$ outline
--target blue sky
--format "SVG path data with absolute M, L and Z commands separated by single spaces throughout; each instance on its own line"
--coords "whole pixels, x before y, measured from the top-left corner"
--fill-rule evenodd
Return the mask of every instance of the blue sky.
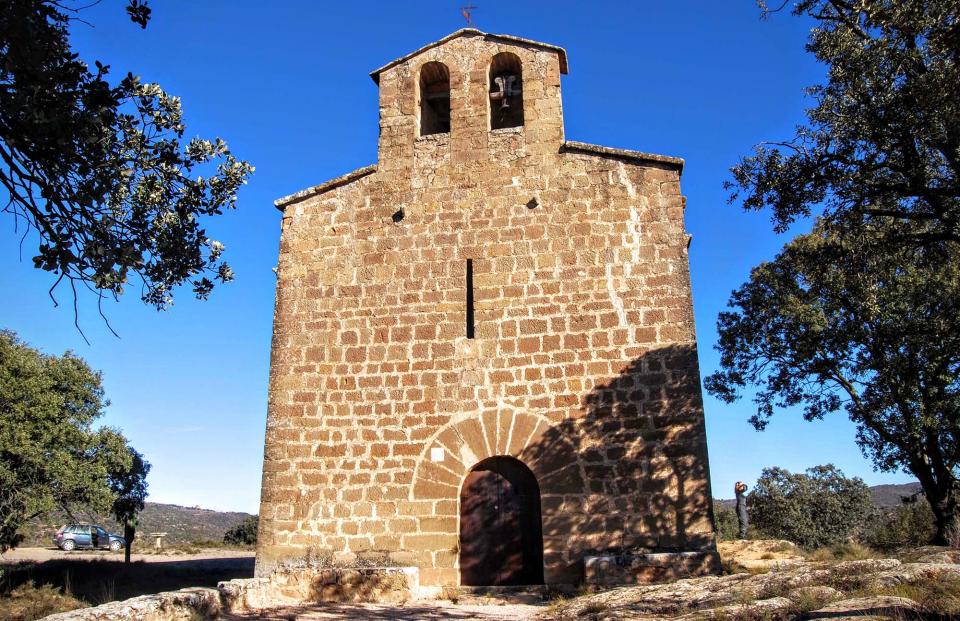
M 47 294 L 50 276 L 32 268 L 29 238 L 21 259 L 11 217 L 0 217 L 0 324 L 48 353 L 73 350 L 101 370 L 111 402 L 105 422 L 120 427 L 152 464 L 149 500 L 227 510 L 257 511 L 266 402 L 280 216 L 272 200 L 376 161 L 377 91 L 369 71 L 464 26 L 459 9 L 464 1 L 331 3 L 239 1 L 153 2 L 154 16 L 145 32 L 127 20 L 120 0 L 109 0 L 87 10 L 73 30 L 74 45 L 84 60 L 108 63 L 116 77 L 130 71 L 182 98 L 188 135 L 221 136 L 258 170 L 239 195 L 238 210 L 209 223 L 207 233 L 223 242 L 237 280 L 201 303 L 182 290 L 174 307 L 160 314 L 139 302 L 135 292 L 105 309 L 120 339 L 106 331 L 91 300 L 80 300 L 80 320 L 92 344 L 86 345 L 75 329 L 68 291 L 60 291 L 61 307 L 54 308 Z M 807 105 L 802 88 L 820 80 L 824 70 L 802 49 L 811 23 L 782 13 L 764 22 L 751 1 L 604 2 L 476 0 L 475 26 L 483 31 L 516 35 L 564 46 L 571 66 L 562 83 L 566 138 L 686 158 L 682 189 L 688 200 L 685 224 L 694 237 L 690 255 L 702 374 L 710 374 L 717 366 L 715 322 L 731 291 L 745 280 L 752 266 L 773 256 L 789 237 L 772 234 L 767 214 L 749 214 L 727 203 L 722 184 L 730 167 L 757 142 L 789 137 Z M 705 397 L 714 496 L 731 497 L 735 480 L 754 481 L 764 467 L 778 465 L 795 471 L 830 462 L 872 484 L 909 481 L 909 475 L 875 473 L 854 444 L 854 428 L 843 416 L 807 424 L 795 412 L 778 416 L 762 434 L 748 425 L 750 401 L 729 406 Z

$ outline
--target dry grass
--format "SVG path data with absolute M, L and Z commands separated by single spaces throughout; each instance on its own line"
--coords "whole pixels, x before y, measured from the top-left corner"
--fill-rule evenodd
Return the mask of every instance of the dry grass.
M 579 611 L 578 615 L 581 617 L 588 617 L 601 614 L 609 610 L 609 605 L 604 602 L 590 602 Z
M 857 597 L 881 595 L 887 595 L 908 598 L 919 604 L 922 614 L 927 617 L 953 619 L 960 618 L 960 578 L 942 575 L 936 578 L 919 582 L 901 584 L 889 587 L 878 587 L 873 584 L 867 584 L 850 592 L 850 597 Z
M 68 594 L 64 594 L 60 589 L 47 584 L 37 588 L 32 581 L 19 586 L 0 596 L 0 618 L 9 621 L 34 621 L 55 613 L 68 611 L 86 607 L 87 604 Z
M 821 548 L 805 553 L 805 557 L 809 560 L 823 562 L 835 562 L 871 559 L 888 558 L 890 555 L 885 555 L 867 546 L 862 545 L 858 543 L 843 543 L 832 546 Z
M 221 541 L 206 539 L 201 539 L 188 542 L 165 545 L 163 549 L 157 550 L 143 546 L 135 549 L 134 552 L 147 554 L 154 553 L 166 555 L 185 555 L 198 554 L 212 550 L 240 550 L 253 552 L 255 549 L 255 545 L 226 544 Z

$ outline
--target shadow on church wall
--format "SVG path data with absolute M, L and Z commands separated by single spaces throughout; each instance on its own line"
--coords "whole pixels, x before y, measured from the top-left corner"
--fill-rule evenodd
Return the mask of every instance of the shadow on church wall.
M 540 485 L 543 520 L 544 558 L 547 582 L 580 582 L 584 555 L 680 551 L 697 551 L 714 548 L 712 505 L 699 374 L 695 346 L 673 345 L 653 350 L 633 361 L 609 382 L 597 386 L 583 397 L 579 415 L 555 424 L 517 456 L 534 472 Z

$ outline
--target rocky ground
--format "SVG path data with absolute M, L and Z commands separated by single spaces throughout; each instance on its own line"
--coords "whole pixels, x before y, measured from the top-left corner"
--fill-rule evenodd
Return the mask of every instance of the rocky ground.
M 339 619 L 399 620 L 469 620 L 539 621 L 554 620 L 620 621 L 632 620 L 713 621 L 787 621 L 811 619 L 871 620 L 960 619 L 960 550 L 926 547 L 892 558 L 862 558 L 855 560 L 823 560 L 828 554 L 805 555 L 786 541 L 723 542 L 720 547 L 725 575 L 687 579 L 667 584 L 612 588 L 573 597 L 531 602 L 532 593 L 503 600 L 452 590 L 447 600 L 410 602 L 403 604 L 325 604 L 279 607 L 219 617 L 225 621 L 315 621 Z M 93 608 L 63 616 L 63 621 L 100 621 L 104 619 L 145 618 L 129 612 L 134 609 L 156 607 L 156 597 L 148 596 L 107 606 L 99 613 Z M 169 594 L 175 598 L 222 601 L 214 589 L 188 589 Z M 846 556 L 869 556 L 870 550 L 854 547 L 841 551 Z M 194 610 L 213 610 L 202 605 L 193 605 Z
M 574 620 L 601 621 L 652 620 L 691 621 L 769 621 L 822 618 L 863 621 L 882 619 L 960 619 L 960 551 L 941 548 L 926 548 L 912 552 L 904 558 L 810 561 L 792 543 L 780 541 L 723 542 L 720 547 L 726 575 L 687 579 L 668 584 L 614 588 L 536 604 L 461 595 L 456 601 L 415 602 L 399 605 L 355 604 L 304 606 L 253 612 L 232 618 L 238 621 L 315 621 L 333 619 L 413 620 Z
M 928 548 L 914 553 L 915 563 L 894 559 L 868 559 L 848 561 L 807 561 L 786 542 L 734 542 L 722 551 L 726 568 L 737 573 L 684 580 L 669 584 L 615 588 L 565 601 L 556 602 L 537 616 L 543 619 L 571 619 L 636 620 L 667 619 L 682 621 L 715 619 L 731 620 L 848 618 L 945 619 L 960 618 L 960 552 L 941 548 Z

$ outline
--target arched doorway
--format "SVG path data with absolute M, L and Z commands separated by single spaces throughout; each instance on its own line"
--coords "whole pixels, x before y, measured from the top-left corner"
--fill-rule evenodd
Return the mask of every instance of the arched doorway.
M 533 473 L 520 461 L 511 457 L 497 456 L 483 460 L 473 468 L 464 481 L 460 495 L 460 564 L 461 584 L 468 586 L 497 586 L 543 584 L 543 545 L 539 486 Z

